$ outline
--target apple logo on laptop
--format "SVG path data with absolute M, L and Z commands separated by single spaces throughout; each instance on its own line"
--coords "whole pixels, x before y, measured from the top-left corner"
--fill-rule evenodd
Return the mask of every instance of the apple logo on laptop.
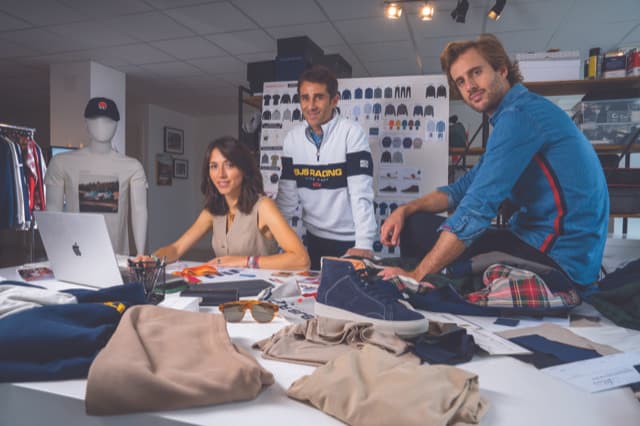
M 82 255 L 78 244 L 76 241 L 72 246 L 72 249 L 74 253 L 76 256 L 80 256 Z

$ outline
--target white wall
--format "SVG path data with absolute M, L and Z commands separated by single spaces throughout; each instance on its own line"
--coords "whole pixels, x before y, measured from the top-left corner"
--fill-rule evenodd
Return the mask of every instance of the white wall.
M 141 107 L 132 107 L 129 118 L 133 120 L 140 120 L 141 126 L 131 122 L 128 128 L 127 137 L 141 137 L 143 157 L 142 162 L 149 182 L 148 201 L 149 216 L 147 238 L 147 251 L 150 252 L 177 239 L 193 222 L 203 207 L 203 198 L 200 191 L 202 156 L 209 142 L 220 136 L 227 135 L 237 136 L 237 118 L 236 114 L 220 116 L 194 117 L 154 105 L 145 105 Z M 184 130 L 184 154 L 173 157 L 185 159 L 189 162 L 189 179 L 173 179 L 171 186 L 158 186 L 156 179 L 156 154 L 163 153 L 164 146 L 163 139 L 165 126 Z M 197 244 L 196 248 L 210 248 L 210 236 L 207 236 Z
M 84 107 L 89 99 L 90 93 L 90 62 L 74 63 L 54 64 L 50 66 L 50 123 L 51 145 L 79 147 L 87 145 L 88 139 L 84 117 Z

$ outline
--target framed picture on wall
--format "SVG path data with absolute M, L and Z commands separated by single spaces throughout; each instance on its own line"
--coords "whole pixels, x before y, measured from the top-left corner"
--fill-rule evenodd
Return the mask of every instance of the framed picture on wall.
M 188 178 L 188 160 L 184 159 L 174 159 L 173 162 L 173 175 L 175 178 L 186 179 Z
M 173 159 L 171 155 L 166 153 L 156 154 L 156 168 L 157 186 L 168 186 L 172 185 L 173 167 Z
M 184 130 L 168 127 L 164 127 L 164 152 L 168 153 L 177 154 L 184 154 Z

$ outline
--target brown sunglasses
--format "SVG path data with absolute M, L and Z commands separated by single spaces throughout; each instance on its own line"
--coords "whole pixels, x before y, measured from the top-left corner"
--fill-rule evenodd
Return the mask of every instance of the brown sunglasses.
M 271 302 L 256 300 L 241 300 L 239 301 L 234 301 L 226 302 L 218 306 L 227 322 L 240 322 L 243 318 L 247 310 L 250 310 L 255 321 L 262 323 L 266 323 L 272 321 L 279 309 L 277 305 Z

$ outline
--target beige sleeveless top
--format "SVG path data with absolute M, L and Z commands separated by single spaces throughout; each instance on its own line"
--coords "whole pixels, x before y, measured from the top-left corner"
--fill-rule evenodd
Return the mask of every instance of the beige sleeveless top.
M 216 257 L 223 256 L 264 256 L 278 253 L 278 246 L 275 239 L 269 239 L 262 235 L 258 227 L 258 205 L 264 197 L 260 197 L 253 207 L 252 211 L 248 215 L 238 211 L 232 223 L 228 232 L 226 228 L 226 216 L 213 216 L 213 227 L 212 246 Z

